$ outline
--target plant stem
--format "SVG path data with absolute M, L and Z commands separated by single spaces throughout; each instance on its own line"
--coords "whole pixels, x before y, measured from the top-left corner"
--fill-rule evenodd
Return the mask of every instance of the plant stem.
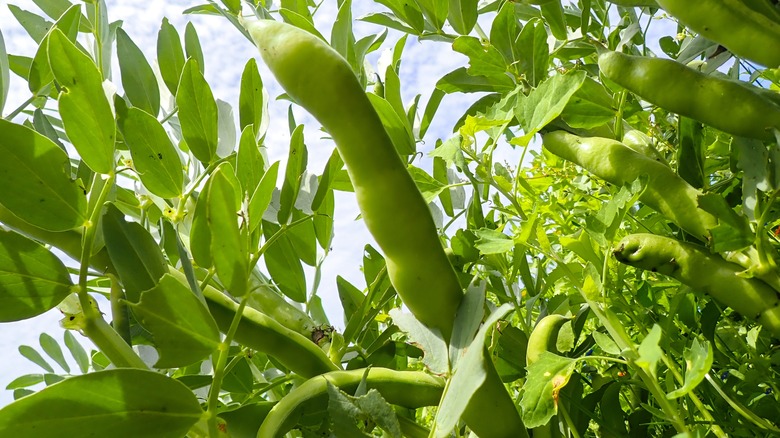
M 78 296 L 84 319 L 82 330 L 115 366 L 148 369 L 146 365 L 118 333 L 106 323 L 97 307 L 88 293 L 87 280 L 92 250 L 100 215 L 104 204 L 113 187 L 115 180 L 115 173 L 109 173 L 104 180 L 102 175 L 95 175 L 90 192 L 90 197 L 97 196 L 94 200 L 90 199 L 91 210 L 88 219 L 84 225 L 80 262 L 78 289 Z
M 217 407 L 221 385 L 226 371 L 226 367 L 230 346 L 240 323 L 249 295 L 245 294 L 240 303 L 226 335 L 218 347 L 218 357 L 214 372 L 214 376 L 209 393 L 207 404 L 207 413 L 210 437 L 215 438 L 219 437 L 217 417 Z

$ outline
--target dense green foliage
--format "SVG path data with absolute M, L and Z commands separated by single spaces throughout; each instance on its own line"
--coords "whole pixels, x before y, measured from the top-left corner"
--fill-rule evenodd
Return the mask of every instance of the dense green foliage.
M 632 437 L 777 436 L 780 316 L 780 273 L 777 267 L 780 178 L 780 74 L 780 12 L 771 0 L 681 2 L 580 0 L 574 1 L 376 0 L 377 12 L 358 18 L 376 33 L 355 36 L 351 0 L 334 1 L 339 13 L 329 29 L 314 25 L 319 3 L 306 0 L 220 0 L 187 9 L 187 14 L 208 14 L 255 45 L 274 76 L 262 77 L 256 59 L 229 68 L 241 73 L 239 102 L 221 102 L 204 75 L 204 58 L 195 26 L 179 29 L 162 20 L 154 60 L 149 60 L 119 22 L 111 23 L 105 1 L 34 0 L 46 18 L 11 4 L 12 13 L 39 46 L 35 54 L 10 54 L 0 38 L 0 313 L 1 322 L 11 323 L 58 308 L 63 314 L 64 344 L 80 369 L 72 371 L 55 336 L 41 334 L 40 350 L 25 345 L 20 352 L 46 372 L 20 376 L 8 386 L 18 401 L 0 409 L 0 436 L 33 437 L 70 435 L 190 437 L 370 437 Z M 364 224 L 380 248 L 364 247 L 362 285 L 320 275 L 334 236 L 335 192 L 353 192 Z M 406 44 L 414 38 L 436 50 L 465 55 L 469 64 L 439 78 L 435 88 L 405 102 Z M 310 148 L 295 117 L 268 123 L 268 83 L 277 80 L 288 99 L 312 114 L 328 135 L 330 149 Z M 474 102 L 447 132 L 431 132 L 431 123 L 455 93 L 466 93 Z M 266 160 L 267 130 L 290 130 L 286 166 Z M 11 72 L 27 81 L 30 99 L 11 112 L 3 111 Z M 337 291 L 345 319 L 330 322 L 322 306 Z M 366 59 L 382 47 L 391 49 L 384 72 Z M 309 153 L 329 157 L 324 172 L 311 170 Z M 88 337 L 98 348 L 86 353 L 73 331 Z M 103 81 L 114 81 L 121 91 L 113 95 Z

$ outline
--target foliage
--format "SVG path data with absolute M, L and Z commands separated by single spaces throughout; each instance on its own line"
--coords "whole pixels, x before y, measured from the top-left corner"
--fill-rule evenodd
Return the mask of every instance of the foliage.
M 39 349 L 24 345 L 19 352 L 44 371 L 20 376 L 8 385 L 17 401 L 0 410 L 0 436 L 70 436 L 86 429 L 100 436 L 273 436 L 290 431 L 291 436 L 468 436 L 483 423 L 505 424 L 516 414 L 538 436 L 775 436 L 780 433 L 776 339 L 772 332 L 780 278 L 776 264 L 780 160 L 774 111 L 778 111 L 778 71 L 732 55 L 733 34 L 721 40 L 716 28 L 701 37 L 651 1 L 376 0 L 378 11 L 358 19 L 375 26 L 376 34 L 354 36 L 350 0 L 342 0 L 332 29 L 315 28 L 316 1 L 211 0 L 184 13 L 215 15 L 252 41 L 242 24 L 255 18 L 281 19 L 328 41 L 351 67 L 431 211 L 441 241 L 464 292 L 446 337 L 404 312 L 382 252 L 366 244 L 362 269 L 366 284 L 354 285 L 342 278 L 318 278 L 333 237 L 335 191 L 354 191 L 339 151 L 309 151 L 302 126 L 289 117 L 290 146 L 285 168 L 267 161 L 263 149 L 267 129 L 285 129 L 283 121 L 268 122 L 268 95 L 255 58 L 231 69 L 241 73 L 239 102 L 219 101 L 205 77 L 203 55 L 194 25 L 181 30 L 162 20 L 154 60 L 148 60 L 119 22 L 109 22 L 105 1 L 34 0 L 47 17 L 8 5 L 39 49 L 31 57 L 8 52 L 0 35 L 0 115 L 6 101 L 11 72 L 28 82 L 29 100 L 0 119 L 0 319 L 8 324 L 58 308 L 63 313 L 64 345 L 79 367 L 71 371 L 57 336 L 41 335 Z M 439 78 L 435 89 L 406 103 L 401 95 L 404 45 L 414 39 L 465 55 L 469 63 Z M 749 108 L 758 131 L 731 135 L 712 126 L 734 126 L 716 107 L 696 108 L 696 85 L 748 95 L 768 111 Z M 660 73 L 614 77 L 603 67 L 606 50 L 676 60 L 665 69 L 685 72 L 687 88 Z M 698 254 L 695 266 L 678 257 L 627 265 L 622 239 L 648 232 Z M 465 92 L 473 102 L 443 139 L 428 130 L 446 95 Z M 759 13 L 769 36 L 780 28 L 773 1 L 726 2 L 743 11 L 728 26 Z M 335 285 L 344 312 L 343 333 L 334 330 L 323 309 L 318 284 Z M 512 398 L 518 413 L 480 405 L 478 418 L 471 414 L 489 386 Z M 390 46 L 391 62 L 375 75 L 365 57 Z M 540 340 L 534 329 L 548 314 L 565 316 Z M 331 154 L 322 175 L 310 170 L 308 153 Z M 751 284 L 772 298 L 755 299 L 723 284 Z M 99 349 L 87 353 L 72 332 L 87 336 Z M 684 190 L 691 211 L 679 212 Z M 759 310 L 742 316 L 728 306 Z M 705 102 L 744 102 L 715 96 Z

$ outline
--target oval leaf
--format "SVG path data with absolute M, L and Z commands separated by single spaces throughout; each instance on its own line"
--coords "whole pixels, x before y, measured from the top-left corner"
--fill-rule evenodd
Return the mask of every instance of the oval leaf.
M 179 110 L 179 119 L 183 138 L 195 157 L 203 163 L 209 163 L 216 155 L 218 140 L 218 108 L 210 87 L 198 68 L 197 62 L 191 58 L 184 65 L 178 90 L 176 94 L 176 100 Z
M 35 438 L 45 436 L 94 436 L 164 438 L 175 436 L 184 436 L 192 425 L 200 419 L 202 411 L 195 395 L 183 384 L 157 372 L 133 369 L 112 369 L 66 379 L 36 393 L 18 400 L 0 410 L 0 436 L 23 438 Z
M 102 77 L 93 61 L 73 44 L 62 31 L 55 29 L 49 37 L 48 58 L 55 78 L 62 88 L 59 98 L 59 109 L 68 138 L 79 153 L 83 161 L 95 172 L 106 174 L 114 170 L 114 153 L 116 126 L 112 112 L 102 86 Z
M 156 76 L 143 53 L 121 27 L 116 30 L 117 48 L 117 53 L 123 88 L 132 105 L 139 108 L 156 117 L 160 108 L 160 92 Z
M 51 231 L 66 231 L 82 225 L 86 220 L 86 197 L 76 182 L 70 180 L 70 165 L 68 157 L 58 146 L 46 137 L 26 127 L 0 119 L 0 165 L 0 203 L 22 220 L 43 229 Z
M 208 356 L 219 344 L 219 332 L 216 323 L 206 307 L 189 288 L 167 273 L 154 288 L 143 293 L 139 304 L 131 304 L 134 313 L 142 326 L 152 334 L 160 357 L 154 367 L 159 368 L 183 367 L 194 363 Z
M 52 253 L 39 244 L 13 232 L 0 231 L 0 321 L 5 322 L 25 319 L 44 313 L 58 304 L 69 294 L 72 284 L 69 273 L 62 262 Z
M 159 279 L 167 272 L 167 264 L 164 259 L 159 245 L 144 227 L 137 223 L 126 221 L 122 212 L 114 204 L 109 204 L 102 218 L 104 242 L 110 258 L 119 275 L 126 292 L 128 301 L 135 303 L 139 301 L 141 292 L 151 289 L 157 284 Z
M 241 296 L 246 293 L 249 272 L 246 239 L 242 237 L 238 224 L 236 196 L 236 188 L 227 174 L 228 172 L 232 173 L 232 168 L 228 165 L 221 165 L 211 179 L 208 195 L 208 203 L 207 216 L 212 238 L 210 243 L 213 260 L 218 276 L 225 287 L 235 296 Z
M 138 108 L 129 108 L 123 127 L 123 134 L 132 156 L 134 165 L 144 186 L 152 193 L 163 198 L 171 198 L 178 197 L 182 192 L 183 179 L 182 166 L 179 156 L 165 130 L 155 117 Z

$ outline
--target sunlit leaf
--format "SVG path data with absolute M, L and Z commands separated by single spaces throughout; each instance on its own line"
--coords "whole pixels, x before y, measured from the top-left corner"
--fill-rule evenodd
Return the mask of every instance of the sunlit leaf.
M 204 163 L 210 163 L 216 155 L 218 140 L 218 108 L 210 88 L 197 66 L 197 61 L 191 58 L 184 65 L 178 90 L 176 94 L 176 101 L 179 108 L 179 119 L 183 136 L 188 146 L 197 159 Z
M 22 220 L 49 231 L 65 231 L 81 226 L 86 220 L 86 197 L 82 187 L 77 182 L 70 179 L 70 162 L 64 151 L 44 136 L 26 127 L 0 119 L 0 154 L 3 158 L 0 162 L 0 184 L 3 188 L 0 192 L 0 203 Z
M 151 193 L 164 198 L 176 198 L 182 193 L 183 177 L 183 167 L 179 156 L 166 131 L 156 118 L 141 109 L 135 108 L 129 108 L 123 124 L 124 137 L 133 158 L 133 164 L 143 184 Z
M 116 135 L 116 126 L 112 112 L 103 89 L 101 75 L 91 58 L 81 52 L 60 30 L 55 29 L 50 36 L 48 49 L 49 59 L 54 76 L 62 88 L 58 101 L 59 109 L 67 135 L 85 163 L 95 172 L 106 174 L 114 170 L 114 146 Z
M 43 313 L 59 304 L 71 291 L 72 283 L 69 273 L 59 258 L 42 246 L 14 232 L 0 230 L 0 321 L 4 322 L 15 321 L 29 318 Z
M 196 362 L 208 356 L 219 344 L 219 331 L 213 318 L 204 305 L 187 286 L 166 273 L 155 287 L 142 293 L 140 304 L 130 304 L 141 325 L 151 333 L 160 356 L 154 366 L 158 368 L 182 367 Z
M 195 396 L 186 386 L 158 372 L 132 369 L 115 369 L 69 378 L 6 406 L 0 410 L 0 435 L 22 438 L 37 438 L 43 436 L 82 436 L 86 429 L 95 436 L 165 438 L 175 436 L 184 436 L 189 428 L 203 415 L 200 404 Z

